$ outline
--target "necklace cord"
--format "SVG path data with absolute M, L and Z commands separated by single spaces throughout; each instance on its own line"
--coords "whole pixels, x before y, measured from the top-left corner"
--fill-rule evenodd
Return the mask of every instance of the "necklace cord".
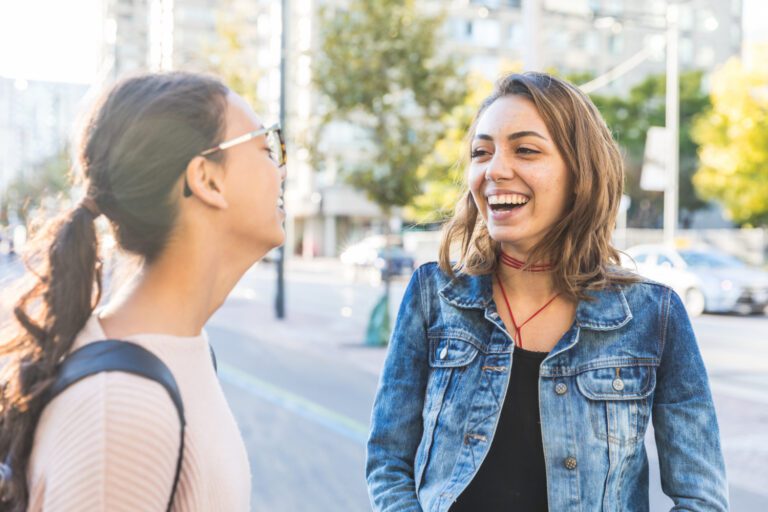
M 502 250 L 500 253 L 500 259 L 503 264 L 510 267 L 520 270 L 525 266 L 525 262 L 507 254 Z M 548 264 L 540 264 L 532 265 L 525 271 L 534 272 L 544 272 L 552 270 L 552 265 L 547 263 Z
M 498 273 L 496 276 L 499 287 L 507 307 L 515 332 L 515 345 L 520 348 L 523 348 L 522 332 L 521 331 L 522 327 L 535 317 L 551 304 L 560 294 L 559 292 L 553 296 L 542 306 L 534 313 L 525 320 L 522 324 L 518 325 L 516 321 L 504 287 Z

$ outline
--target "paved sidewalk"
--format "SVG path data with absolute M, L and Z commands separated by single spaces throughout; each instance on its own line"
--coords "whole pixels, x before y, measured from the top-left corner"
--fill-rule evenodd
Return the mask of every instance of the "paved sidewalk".
M 211 325 L 230 327 L 237 324 L 237 329 L 265 342 L 274 343 L 307 353 L 314 353 L 328 357 L 340 358 L 377 377 L 381 371 L 387 347 L 368 347 L 364 343 L 367 314 L 348 317 L 337 315 L 329 315 L 327 311 L 315 311 L 294 305 L 296 298 L 291 296 L 286 307 L 286 318 L 282 320 L 276 318 L 274 304 L 274 289 L 270 288 L 255 296 L 249 283 L 256 278 L 261 282 L 274 280 L 275 270 L 272 264 L 263 263 L 251 270 L 226 301 L 226 305 L 219 310 L 210 321 Z M 292 259 L 286 264 L 285 274 L 287 286 L 291 281 L 312 282 L 328 282 L 329 278 L 337 283 L 350 279 L 348 271 L 337 259 L 320 259 L 310 260 Z M 396 308 L 402 296 L 403 284 L 402 279 L 392 286 L 392 319 L 394 323 Z M 366 312 L 371 310 L 361 305 L 360 310 Z M 242 322 L 243 317 L 249 319 L 247 323 Z

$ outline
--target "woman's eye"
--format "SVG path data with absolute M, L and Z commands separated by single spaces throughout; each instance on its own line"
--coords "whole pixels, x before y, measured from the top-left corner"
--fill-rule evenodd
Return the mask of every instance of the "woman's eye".
M 516 151 L 520 154 L 527 155 L 531 155 L 540 153 L 540 152 L 531 148 L 523 147 L 519 147 Z
M 478 149 L 480 148 L 476 149 L 473 149 L 470 154 L 471 159 L 479 158 L 482 157 L 490 155 L 490 152 L 489 152 L 484 149 Z

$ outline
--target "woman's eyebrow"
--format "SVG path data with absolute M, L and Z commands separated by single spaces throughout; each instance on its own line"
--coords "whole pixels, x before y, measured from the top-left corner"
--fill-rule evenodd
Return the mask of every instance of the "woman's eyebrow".
M 532 131 L 521 131 L 515 132 L 507 136 L 507 140 L 510 141 L 520 138 L 528 136 L 532 136 L 540 138 L 543 140 L 548 141 L 548 139 L 536 131 Z
M 520 138 L 528 136 L 532 136 L 540 138 L 543 140 L 548 141 L 548 139 L 539 133 L 535 131 L 526 130 L 528 131 L 520 131 L 512 133 L 507 136 L 507 140 L 510 141 Z M 477 139 L 489 141 L 493 141 L 493 138 L 489 134 L 477 133 L 474 138 Z

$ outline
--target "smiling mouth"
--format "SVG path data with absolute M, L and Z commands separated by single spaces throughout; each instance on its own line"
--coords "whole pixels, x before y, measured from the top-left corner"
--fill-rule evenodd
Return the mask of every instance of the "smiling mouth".
M 530 201 L 530 199 L 524 196 L 517 194 L 507 194 L 503 195 L 488 196 L 488 205 L 491 210 L 495 212 L 511 211 L 522 207 Z

